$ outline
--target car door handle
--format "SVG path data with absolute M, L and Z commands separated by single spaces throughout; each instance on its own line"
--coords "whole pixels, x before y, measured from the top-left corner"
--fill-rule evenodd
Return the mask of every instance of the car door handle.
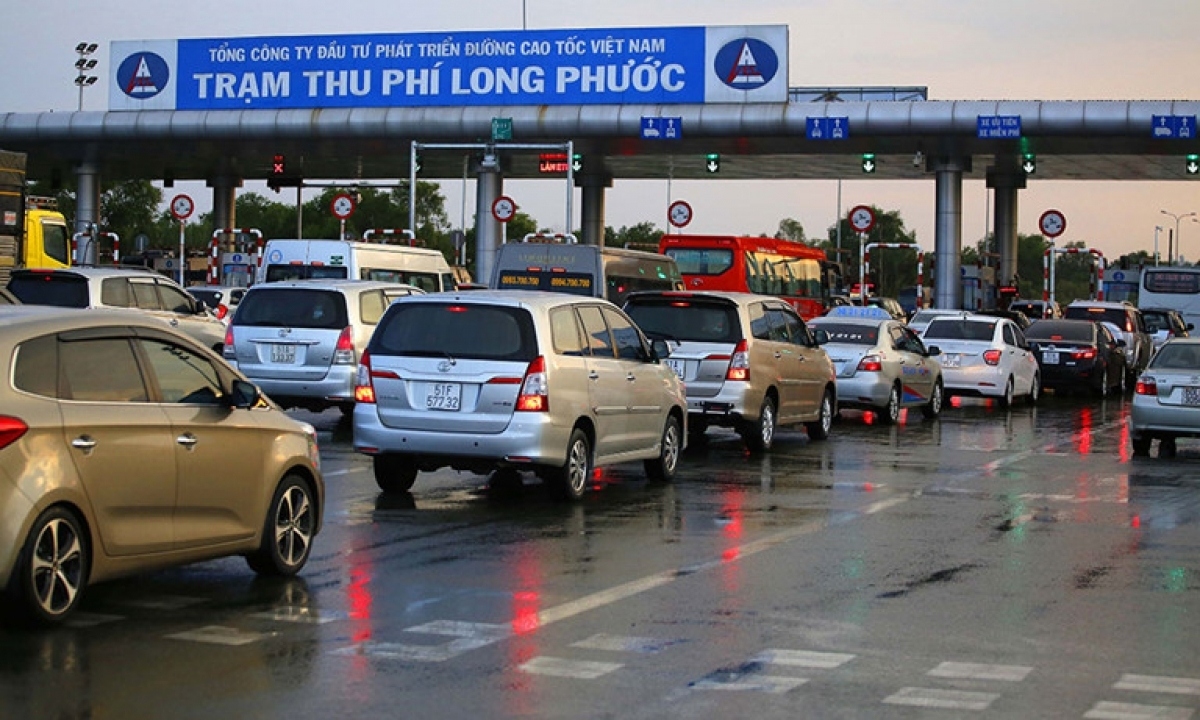
M 599 378 L 599 374 L 596 371 L 592 370 L 594 371 L 589 371 L 588 378 L 592 380 L 596 380 Z
M 169 324 L 174 327 L 178 327 L 179 323 L 178 319 L 173 317 L 169 320 Z
M 782 352 L 778 351 L 774 351 L 774 358 L 779 359 L 782 357 Z
M 179 444 L 189 448 L 197 444 L 198 440 L 192 433 L 185 433 L 176 437 L 176 442 Z
M 628 382 L 632 382 L 636 381 L 636 376 L 632 373 L 628 373 L 626 378 Z
M 93 449 L 97 444 L 94 439 L 87 435 L 81 435 L 72 441 L 72 446 L 80 450 L 89 451 Z

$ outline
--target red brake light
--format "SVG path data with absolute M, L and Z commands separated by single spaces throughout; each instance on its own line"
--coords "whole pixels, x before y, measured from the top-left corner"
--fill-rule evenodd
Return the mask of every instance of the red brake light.
M 333 364 L 351 365 L 356 363 L 356 354 L 353 342 L 353 330 L 352 326 L 347 326 L 341 331 L 336 344 L 335 352 Z
M 225 359 L 230 360 L 236 359 L 236 355 L 234 343 L 234 334 L 231 326 L 227 327 L 223 342 L 222 355 Z
M 376 400 L 373 384 L 371 377 L 371 371 L 369 351 L 364 351 L 362 358 L 359 364 L 356 376 L 356 381 L 354 393 L 356 402 L 374 404 Z
M 860 361 L 856 371 L 871 372 L 878 372 L 882 371 L 881 357 L 877 355 L 865 355 Z
M 982 356 L 986 364 L 993 366 L 999 365 L 1003 352 L 998 349 L 991 349 L 984 352 Z
M 1143 379 L 1139 379 L 1136 385 L 1135 390 L 1136 394 L 1141 395 L 1156 395 L 1158 394 L 1156 382 L 1153 378 L 1147 378 Z
M 216 312 L 217 318 L 223 320 L 228 313 L 228 307 L 224 304 L 219 304 Z
M 27 432 L 28 427 L 21 419 L 10 416 L 4 416 L 0 415 L 0 450 L 15 442 Z
M 516 411 L 543 412 L 548 412 L 548 387 L 545 369 L 545 361 L 543 356 L 537 356 L 528 366 L 522 383 L 516 406 Z
M 738 342 L 731 357 L 725 380 L 738 381 L 749 381 L 750 371 L 747 341 L 743 339 Z
M 1093 347 L 1072 352 L 1072 358 L 1078 360 L 1083 360 L 1094 359 L 1096 355 L 1096 351 Z

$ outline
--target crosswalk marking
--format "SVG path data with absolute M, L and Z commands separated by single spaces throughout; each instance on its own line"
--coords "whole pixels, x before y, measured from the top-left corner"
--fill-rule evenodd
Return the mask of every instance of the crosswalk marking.
M 169 639 L 233 646 L 240 646 L 256 642 L 270 635 L 262 633 L 252 632 L 224 626 L 208 626 L 196 629 L 164 636 Z
M 385 659 L 393 659 L 423 662 L 443 662 L 469 651 L 482 648 L 512 636 L 511 627 L 507 625 L 444 620 L 438 620 L 404 629 L 407 633 L 452 637 L 451 641 L 440 644 L 385 643 L 369 641 L 334 650 L 332 654 L 344 656 L 362 655 Z
M 580 679 L 595 679 L 621 668 L 623 664 L 617 663 L 576 660 L 544 656 L 534 658 L 519 666 L 522 671 L 533 674 Z
M 950 662 L 943 662 L 926 674 L 933 677 L 957 679 L 992 680 L 1014 682 L 1022 681 L 1032 671 L 1032 667 L 1024 666 Z
M 1112 686 L 1116 690 L 1134 690 L 1177 694 L 1200 695 L 1200 680 L 1188 678 L 1124 674 L 1118 682 Z
M 889 704 L 945 709 L 982 711 L 987 709 L 993 701 L 999 698 L 998 694 L 927 688 L 905 687 L 888 697 L 883 702 Z
M 709 677 L 692 683 L 690 687 L 695 690 L 748 691 L 758 691 L 773 694 L 784 694 L 809 682 L 807 678 L 799 678 L 763 675 L 740 675 L 735 678 L 727 679 L 716 677 Z
M 1192 717 L 1194 711 L 1188 708 L 1101 701 L 1082 716 L 1087 720 L 1187 720 Z
M 801 667 L 830 669 L 838 667 L 854 659 L 856 655 L 848 654 L 782 649 L 767 649 L 755 656 L 752 661 L 762 663 Z
M 659 652 L 678 641 L 674 641 L 643 637 L 611 635 L 600 633 L 571 644 L 571 647 L 619 652 L 628 652 L 646 654 L 651 654 Z
M 168 595 L 149 595 L 142 597 L 125 599 L 120 603 L 122 606 L 154 610 L 179 610 L 190 606 L 208 602 L 203 598 Z
M 68 627 L 79 628 L 83 628 L 94 627 L 103 624 L 124 620 L 125 616 L 80 611 L 76 613 L 65 623 Z
M 286 606 L 267 611 L 251 614 L 252 618 L 301 624 L 324 624 L 346 618 L 347 614 L 343 612 L 314 610 L 306 607 Z

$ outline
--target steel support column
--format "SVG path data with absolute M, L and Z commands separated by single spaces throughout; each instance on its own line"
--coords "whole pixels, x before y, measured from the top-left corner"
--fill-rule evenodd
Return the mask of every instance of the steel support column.
M 208 180 L 207 184 L 212 190 L 212 230 L 237 227 L 236 218 L 236 190 L 244 185 L 242 179 L 236 176 L 218 176 Z M 224 244 L 232 245 L 236 238 L 227 237 L 223 239 Z
M 495 200 L 502 195 L 503 179 L 497 155 L 485 154 L 476 167 L 477 176 L 476 195 L 476 260 L 473 276 L 476 281 L 482 283 L 490 283 L 496 256 L 502 239 L 502 224 L 493 217 L 492 208 Z
M 613 182 L 611 174 L 604 172 L 592 172 L 574 177 L 576 185 L 581 188 L 581 242 L 584 244 L 605 246 L 605 203 L 606 189 L 612 187 Z M 570 227 L 566 232 L 573 232 Z
M 1024 173 L 1015 169 L 1003 169 L 994 167 L 987 170 L 987 187 L 994 190 L 994 225 L 995 251 L 999 256 L 997 279 L 998 284 L 1013 284 L 1018 271 L 1018 192 L 1026 187 L 1026 178 Z
M 85 161 L 76 166 L 76 200 L 75 233 L 91 233 L 94 241 L 86 243 L 81 242 L 73 261 L 82 264 L 95 264 L 97 260 L 97 246 L 95 240 L 95 233 L 100 231 L 100 184 L 99 169 L 95 163 Z
M 961 308 L 963 300 L 963 291 L 961 275 L 962 191 L 962 173 L 970 170 L 970 158 L 945 157 L 930 161 L 935 175 L 935 260 L 936 264 L 934 308 Z

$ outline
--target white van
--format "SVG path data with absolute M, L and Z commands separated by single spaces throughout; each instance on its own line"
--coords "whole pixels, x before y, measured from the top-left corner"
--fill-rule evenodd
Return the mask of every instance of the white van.
M 264 249 L 263 262 L 258 270 L 257 283 L 289 280 L 338 278 L 372 280 L 410 284 L 426 292 L 453 290 L 456 284 L 453 270 L 440 251 L 429 248 L 353 241 L 278 239 L 268 241 Z

